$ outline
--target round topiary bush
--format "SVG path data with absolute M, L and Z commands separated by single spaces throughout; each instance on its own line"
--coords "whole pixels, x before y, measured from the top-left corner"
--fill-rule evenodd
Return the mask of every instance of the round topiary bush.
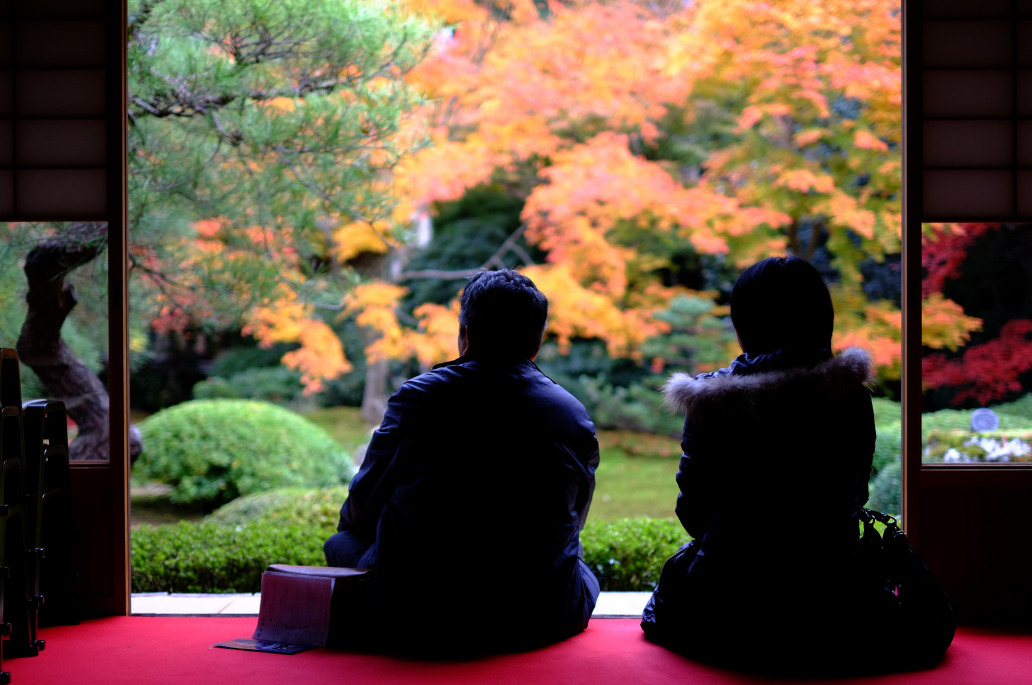
M 901 421 L 889 424 L 877 426 L 877 437 L 873 457 L 872 470 L 875 476 L 892 463 L 901 459 L 902 449 Z
M 296 487 L 284 488 L 242 496 L 221 507 L 206 517 L 206 521 L 221 525 L 236 526 L 257 523 L 300 525 L 308 528 L 325 530 L 329 536 L 335 530 L 339 519 L 339 510 L 348 493 L 347 486 L 312 489 Z
M 866 506 L 897 517 L 902 511 L 902 487 L 901 468 L 902 464 L 899 459 L 884 466 L 872 480 L 869 485 L 870 500 Z
M 271 403 L 246 400 L 212 399 L 186 402 L 160 411 L 139 423 L 144 449 L 133 468 L 134 475 L 145 480 L 162 482 L 172 486 L 170 497 L 173 502 L 201 504 L 214 508 L 243 495 L 289 486 L 323 487 L 346 483 L 353 471 L 352 459 L 326 431 L 299 415 Z

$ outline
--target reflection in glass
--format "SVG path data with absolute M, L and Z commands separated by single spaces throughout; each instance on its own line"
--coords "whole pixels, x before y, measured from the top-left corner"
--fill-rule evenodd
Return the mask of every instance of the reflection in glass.
M 20 361 L 21 395 L 26 402 L 35 399 L 58 400 L 65 404 L 69 420 L 70 458 L 74 461 L 108 461 L 110 453 L 109 398 L 102 379 L 108 354 L 108 330 L 107 225 L 103 223 L 76 222 L 63 224 L 9 224 L 0 235 L 0 291 L 4 307 L 0 309 L 0 346 L 16 349 Z

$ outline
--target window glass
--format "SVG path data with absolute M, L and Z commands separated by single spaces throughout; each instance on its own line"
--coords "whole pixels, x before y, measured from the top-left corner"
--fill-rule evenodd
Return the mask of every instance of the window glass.
M 109 406 L 105 384 L 108 354 L 108 308 L 107 225 L 103 223 L 76 222 L 59 224 L 11 223 L 0 235 L 0 302 L 0 340 L 3 346 L 16 349 L 20 362 L 20 391 L 23 402 L 38 400 L 60 401 L 65 406 L 72 461 L 109 461 Z
M 924 269 L 922 285 L 923 306 L 922 411 L 923 462 L 932 463 L 995 465 L 1032 462 L 1032 242 L 1032 224 L 994 223 L 930 224 L 923 228 L 922 255 Z

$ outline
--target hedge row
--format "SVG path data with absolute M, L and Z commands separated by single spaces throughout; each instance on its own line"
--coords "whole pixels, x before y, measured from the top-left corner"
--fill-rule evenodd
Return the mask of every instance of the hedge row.
M 324 565 L 322 544 L 334 531 L 339 505 L 347 491 L 343 488 L 305 490 L 291 488 L 241 498 L 199 522 L 183 522 L 160 526 L 142 525 L 132 531 L 132 592 L 215 593 L 260 592 L 262 574 L 269 564 Z M 651 591 L 658 581 L 664 561 L 690 539 L 677 520 L 640 517 L 606 522 L 589 521 L 581 535 L 585 563 L 593 570 L 603 591 Z
M 678 521 L 673 519 L 627 518 L 609 522 L 589 522 L 581 535 L 585 562 L 595 574 L 603 591 L 651 591 L 657 583 L 664 563 L 672 554 L 690 539 Z
M 325 565 L 321 546 L 327 535 L 325 531 L 299 525 L 284 525 L 265 522 L 242 526 L 229 526 L 206 521 L 156 526 L 143 525 L 132 531 L 132 592 L 229 593 L 259 592 L 262 573 L 270 563 L 284 563 L 305 565 Z
M 271 563 L 323 565 L 322 543 L 333 533 L 334 525 L 327 521 L 326 513 L 339 507 L 340 498 L 331 505 L 313 496 L 309 502 L 311 515 L 302 523 L 291 522 L 290 517 L 234 523 L 240 511 L 212 516 L 228 522 L 210 520 L 158 526 L 143 525 L 132 531 L 132 592 L 218 593 L 259 591 L 262 572 Z M 677 520 L 633 518 L 607 522 L 589 522 L 581 536 L 585 561 L 599 580 L 601 589 L 607 591 L 650 591 L 658 581 L 663 562 L 689 539 Z M 890 467 L 884 475 L 889 476 L 894 470 Z M 895 470 L 896 488 L 899 477 Z

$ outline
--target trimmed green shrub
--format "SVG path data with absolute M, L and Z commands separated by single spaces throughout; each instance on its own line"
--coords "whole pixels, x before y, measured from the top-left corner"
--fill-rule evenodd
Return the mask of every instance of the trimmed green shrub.
M 345 493 L 343 487 L 312 490 L 284 489 L 243 498 L 226 506 L 199 523 L 182 522 L 163 526 L 142 525 L 132 531 L 132 587 L 134 592 L 222 593 L 259 591 L 262 571 L 271 563 L 323 565 L 322 543 L 335 531 L 337 513 Z M 689 539 L 677 520 L 637 518 L 609 522 L 589 522 L 581 536 L 585 560 L 598 578 L 603 590 L 651 591 L 667 558 Z
M 877 435 L 873 460 L 872 471 L 875 476 L 890 464 L 901 459 L 902 449 L 901 422 L 897 422 L 885 425 L 877 424 Z
M 204 519 L 212 523 L 231 526 L 248 525 L 256 522 L 306 526 L 331 531 L 335 530 L 338 521 L 340 508 L 348 493 L 346 485 L 329 488 L 316 489 L 296 488 L 283 488 L 241 497 L 223 506 Z
M 690 538 L 675 519 L 628 518 L 610 522 L 589 522 L 581 536 L 585 560 L 599 579 L 603 589 L 651 589 L 657 580 L 663 562 Z M 233 526 L 271 523 L 308 526 L 332 533 L 336 526 L 340 507 L 347 494 L 346 487 L 309 490 L 296 488 L 284 489 L 243 497 L 224 506 L 206 518 L 207 522 Z
M 588 522 L 581 534 L 585 562 L 598 578 L 602 591 L 651 591 L 656 584 L 665 561 L 691 539 L 676 519 L 627 518 L 609 522 Z
M 876 425 L 880 427 L 884 425 L 888 425 L 901 423 L 902 419 L 902 407 L 901 403 L 881 397 L 876 397 L 871 399 Z
M 305 565 L 325 565 L 321 545 L 334 531 L 311 526 L 264 522 L 251 525 L 230 526 L 207 522 L 180 522 L 175 524 L 160 526 L 143 525 L 132 530 L 132 592 L 215 593 L 260 592 L 262 574 L 270 563 L 283 563 Z
M 323 566 L 322 543 L 334 533 L 340 488 L 308 491 L 286 490 L 245 498 L 198 523 L 183 522 L 161 526 L 142 525 L 132 531 L 132 592 L 222 593 L 260 591 L 261 575 L 270 563 Z M 665 561 L 690 539 L 676 519 L 627 518 L 611 522 L 589 522 L 581 535 L 585 561 L 599 580 L 602 591 L 651 591 L 656 584 Z M 896 505 L 876 500 L 870 505 L 890 513 L 899 513 L 898 463 L 884 470 L 886 474 L 896 469 Z
M 145 449 L 134 466 L 134 476 L 171 485 L 170 499 L 177 503 L 202 503 L 214 508 L 239 496 L 286 486 L 322 487 L 342 484 L 350 478 L 353 467 L 350 456 L 322 429 L 301 416 L 276 405 L 257 401 L 217 399 L 185 402 L 154 414 L 139 424 Z
M 902 497 L 901 460 L 896 460 L 885 466 L 872 480 L 869 486 L 870 498 L 867 507 L 892 515 L 899 515 L 902 510 Z

